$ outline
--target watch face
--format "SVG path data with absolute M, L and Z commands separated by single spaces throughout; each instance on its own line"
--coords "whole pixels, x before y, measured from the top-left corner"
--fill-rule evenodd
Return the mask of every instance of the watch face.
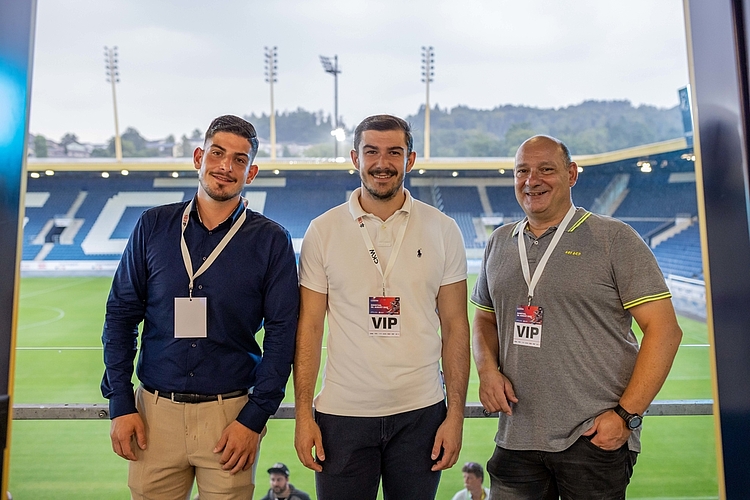
M 629 429 L 633 430 L 636 429 L 641 426 L 642 422 L 642 417 L 638 415 L 634 415 L 630 420 L 628 424 Z

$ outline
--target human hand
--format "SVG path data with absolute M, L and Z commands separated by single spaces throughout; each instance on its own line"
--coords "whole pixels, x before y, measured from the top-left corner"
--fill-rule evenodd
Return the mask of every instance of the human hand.
M 295 427 L 295 438 L 294 442 L 298 457 L 301 463 L 306 467 L 317 472 L 322 472 L 322 465 L 316 461 L 313 455 L 313 448 L 315 455 L 320 460 L 325 461 L 325 454 L 322 443 L 322 437 L 320 429 L 316 422 L 311 418 L 298 418 Z
M 592 436 L 591 443 L 604 450 L 611 451 L 616 450 L 623 446 L 628 439 L 632 431 L 627 428 L 623 419 L 612 409 L 601 414 L 595 418 L 593 426 L 582 435 L 587 436 Z
M 512 384 L 509 379 L 502 374 L 499 370 L 494 370 L 480 374 L 480 380 L 479 393 L 480 401 L 487 412 L 501 412 L 512 416 L 512 410 L 511 403 L 517 403 L 518 399 L 514 392 Z
M 131 413 L 114 418 L 111 422 L 110 436 L 112 443 L 112 447 L 115 453 L 126 460 L 138 461 L 132 446 L 132 438 L 135 436 L 136 443 L 141 450 L 145 450 L 147 446 L 145 428 L 143 421 L 139 413 Z
M 437 431 L 432 451 L 431 458 L 437 460 L 442 449 L 442 456 L 439 461 L 432 466 L 431 471 L 439 471 L 447 469 L 451 467 L 457 462 L 461 448 L 462 442 L 463 418 L 447 418 L 440 426 Z
M 222 465 L 222 470 L 229 470 L 232 475 L 244 470 L 249 469 L 254 463 L 260 440 L 260 435 L 242 424 L 235 420 L 226 427 L 223 432 L 213 451 L 215 453 L 222 453 L 219 460 Z

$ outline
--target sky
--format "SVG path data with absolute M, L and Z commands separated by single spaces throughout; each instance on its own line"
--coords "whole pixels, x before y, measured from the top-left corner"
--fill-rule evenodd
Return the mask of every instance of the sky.
M 682 0 L 451 0 L 38 0 L 32 87 L 30 132 L 57 140 L 70 131 L 86 142 L 104 142 L 114 135 L 112 92 L 105 75 L 104 46 L 118 46 L 120 81 L 116 88 L 120 131 L 132 126 L 149 140 L 173 135 L 178 138 L 197 128 L 204 130 L 213 118 L 223 114 L 250 115 L 270 112 L 270 89 L 264 75 L 264 47 L 277 46 L 278 66 L 274 94 L 277 113 L 297 109 L 334 114 L 334 77 L 324 72 L 318 56 L 339 56 L 339 114 L 349 129 L 371 114 L 389 113 L 404 117 L 415 114 L 425 102 L 425 84 L 421 82 L 421 47 L 432 46 L 435 54 L 434 79 L 430 86 L 430 106 L 488 109 L 507 104 L 549 108 L 567 107 L 588 100 L 622 100 L 664 108 L 678 105 L 677 89 L 689 84 Z

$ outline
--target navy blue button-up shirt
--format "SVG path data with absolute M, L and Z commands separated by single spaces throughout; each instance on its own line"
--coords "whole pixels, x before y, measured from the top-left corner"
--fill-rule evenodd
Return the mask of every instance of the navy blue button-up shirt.
M 114 277 L 107 304 L 103 336 L 105 371 L 101 387 L 103 396 L 109 399 L 111 418 L 136 412 L 132 382 L 133 364 L 137 349 L 138 325 L 144 322 L 136 374 L 143 384 L 161 391 L 215 395 L 246 388 L 251 390 L 249 401 L 236 420 L 256 432 L 260 432 L 283 398 L 293 359 L 299 302 L 295 256 L 289 233 L 277 223 L 240 205 L 229 219 L 209 232 L 200 221 L 193 201 L 160 206 L 144 212 L 134 228 Z M 184 235 L 195 273 L 245 209 L 248 215 L 242 227 L 208 269 L 194 280 L 193 297 L 207 297 L 207 338 L 174 338 L 174 297 L 187 297 L 189 280 L 180 249 L 181 218 L 188 202 L 193 205 Z M 262 352 L 254 336 L 261 327 L 265 328 Z

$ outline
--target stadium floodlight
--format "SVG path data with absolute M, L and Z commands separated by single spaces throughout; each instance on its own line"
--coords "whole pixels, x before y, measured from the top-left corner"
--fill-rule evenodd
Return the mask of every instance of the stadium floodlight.
M 426 47 L 422 46 L 422 81 L 426 86 L 425 113 L 424 144 L 424 160 L 430 160 L 430 103 L 429 99 L 430 93 L 430 83 L 433 82 L 434 72 L 434 48 L 431 46 Z
M 278 66 L 277 65 L 278 60 L 277 55 L 277 47 L 275 46 L 271 48 L 264 46 L 265 68 L 265 81 L 269 83 L 270 89 L 270 144 L 271 148 L 270 155 L 271 160 L 276 160 L 276 128 L 275 119 L 274 96 L 274 83 L 278 83 L 276 78 Z
M 652 172 L 652 166 L 650 161 L 638 161 L 636 166 L 640 167 L 640 171 L 644 173 L 648 173 Z
M 341 72 L 341 71 L 338 65 L 338 59 L 337 55 L 334 55 L 332 63 L 330 58 L 325 56 L 319 56 L 325 72 L 334 76 L 334 130 L 332 133 L 336 139 L 334 142 L 334 157 L 338 159 L 338 145 L 339 139 L 335 132 L 336 130 L 340 129 L 339 125 L 338 106 L 338 76 Z
M 105 57 L 105 66 L 107 73 L 107 82 L 111 83 L 112 91 L 114 113 L 115 129 L 115 156 L 117 161 L 122 162 L 122 149 L 121 138 L 119 132 L 116 92 L 116 83 L 120 82 L 119 75 L 117 46 L 110 48 L 106 46 L 104 47 Z
M 331 135 L 339 142 L 343 142 L 346 138 L 346 134 L 344 129 L 340 127 L 337 128 L 331 131 Z

